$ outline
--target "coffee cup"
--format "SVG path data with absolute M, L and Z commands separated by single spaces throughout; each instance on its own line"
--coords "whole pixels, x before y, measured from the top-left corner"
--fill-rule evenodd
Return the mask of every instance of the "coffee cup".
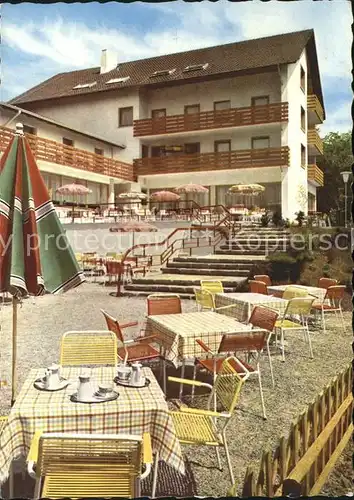
M 122 366 L 118 366 L 117 371 L 117 375 L 119 380 L 127 382 L 130 379 L 132 371 L 131 367 L 123 365 Z
M 102 384 L 104 383 L 100 384 L 99 385 L 97 394 L 102 397 L 107 397 L 113 390 L 112 385 L 108 384 Z

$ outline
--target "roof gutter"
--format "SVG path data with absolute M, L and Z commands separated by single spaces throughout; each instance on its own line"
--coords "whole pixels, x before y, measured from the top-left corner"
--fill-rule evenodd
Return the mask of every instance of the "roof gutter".
M 19 110 L 15 115 L 6 122 L 3 126 L 6 127 L 9 125 L 15 120 L 19 117 L 22 112 L 22 110 Z

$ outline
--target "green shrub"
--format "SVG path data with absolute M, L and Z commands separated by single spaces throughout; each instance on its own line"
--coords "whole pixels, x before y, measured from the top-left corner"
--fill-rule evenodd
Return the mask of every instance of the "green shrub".
M 305 219 L 305 213 L 302 211 L 300 211 L 296 213 L 296 220 L 298 223 L 299 227 L 302 227 L 303 225 L 303 223 Z
M 267 227 L 269 224 L 271 220 L 270 216 L 268 216 L 270 215 L 266 213 L 262 215 L 261 220 L 261 226 L 263 227 Z

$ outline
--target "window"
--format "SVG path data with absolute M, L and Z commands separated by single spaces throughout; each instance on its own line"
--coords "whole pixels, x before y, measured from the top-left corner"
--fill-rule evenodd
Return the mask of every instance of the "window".
M 255 97 L 252 97 L 251 100 L 251 106 L 261 106 L 268 105 L 269 103 L 269 96 L 259 96 Z
M 304 169 L 306 166 L 306 149 L 304 145 L 302 143 L 301 146 L 301 165 Z
M 229 100 L 225 100 L 227 101 L 222 101 L 214 102 L 214 110 L 216 111 L 220 110 L 229 109 L 231 108 L 231 101 Z
M 100 148 L 95 148 L 94 153 L 95 151 L 95 154 L 103 156 L 104 154 L 104 150 Z
M 63 137 L 62 142 L 64 145 L 73 147 L 74 145 L 74 141 L 68 138 Z
M 200 70 L 205 70 L 208 66 L 210 64 L 206 63 L 204 64 L 196 64 L 190 65 L 184 68 L 183 71 L 184 72 L 188 72 Z
M 184 113 L 187 114 L 196 114 L 200 112 L 200 105 L 198 104 L 194 105 L 186 105 L 184 108 Z
M 300 70 L 300 86 L 303 91 L 304 93 L 305 91 L 305 72 L 303 68 L 302 67 L 301 65 Z
M 77 89 L 90 88 L 96 85 L 97 82 L 95 80 L 95 82 L 80 84 L 77 85 L 73 87 L 73 89 Z
M 306 116 L 305 111 L 301 105 L 301 128 L 304 133 L 306 130 Z
M 165 150 L 164 146 L 151 146 L 151 155 L 152 157 L 156 157 L 165 156 Z
M 34 127 L 30 126 L 24 124 L 23 127 L 23 132 L 27 134 L 36 135 L 37 135 L 37 131 Z
M 126 76 L 128 77 L 115 78 L 108 80 L 105 84 L 122 83 L 123 83 L 130 79 L 130 76 Z
M 269 148 L 270 146 L 270 138 L 268 137 L 255 137 L 251 139 L 252 149 L 260 149 Z
M 185 144 L 184 145 L 184 150 L 185 154 L 196 154 L 200 153 L 200 143 L 187 143 Z
M 148 157 L 149 155 L 149 146 L 145 145 L 142 145 L 142 158 Z
M 231 140 L 220 140 L 214 142 L 214 151 L 217 152 L 227 152 L 231 151 Z
M 123 127 L 132 126 L 133 124 L 133 107 L 125 107 L 123 108 L 119 108 L 119 127 Z
M 151 115 L 152 119 L 156 119 L 161 118 L 166 116 L 166 109 L 156 109 L 151 111 Z
M 168 70 L 162 70 L 156 71 L 150 75 L 150 78 L 161 76 L 168 76 L 172 74 L 176 71 L 176 68 Z

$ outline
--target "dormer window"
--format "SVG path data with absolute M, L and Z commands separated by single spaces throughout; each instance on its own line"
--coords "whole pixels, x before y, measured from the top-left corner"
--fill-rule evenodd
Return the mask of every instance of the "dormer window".
M 200 70 L 204 70 L 208 67 L 209 63 L 204 63 L 206 64 L 198 64 L 190 65 L 184 68 L 183 71 L 184 72 L 188 72 Z
M 123 83 L 129 80 L 130 78 L 130 76 L 125 77 L 115 78 L 109 80 L 106 82 L 104 83 L 106 84 Z
M 94 82 L 82 84 L 79 84 L 73 87 L 73 89 L 78 89 L 89 88 L 94 87 L 97 83 L 96 81 Z
M 176 68 L 168 70 L 162 70 L 156 71 L 150 75 L 150 78 L 164 76 L 168 76 L 172 74 L 176 71 Z

